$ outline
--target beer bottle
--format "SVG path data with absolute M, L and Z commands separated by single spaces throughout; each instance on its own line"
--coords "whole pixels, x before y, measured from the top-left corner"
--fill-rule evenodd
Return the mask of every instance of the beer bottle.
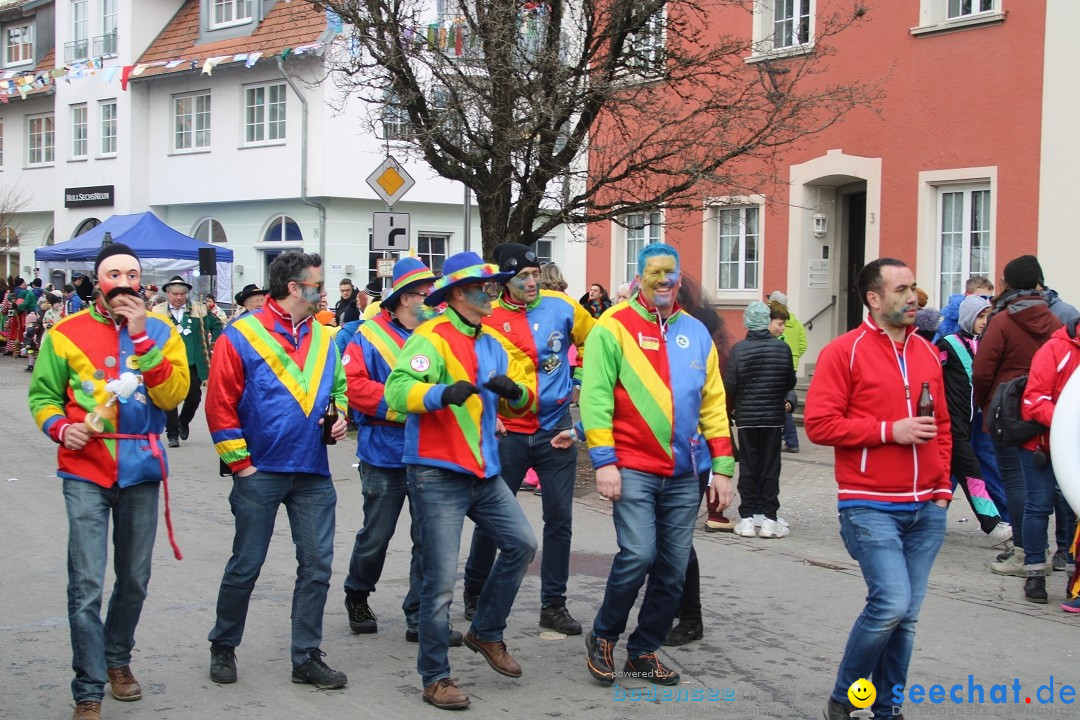
M 922 387 L 917 406 L 917 416 L 922 417 L 934 417 L 934 402 L 930 392 L 929 382 L 923 382 Z
M 331 395 L 325 412 L 323 416 L 322 439 L 323 443 L 327 445 L 333 445 L 337 442 L 332 433 L 333 426 L 338 420 L 339 415 L 334 396 Z

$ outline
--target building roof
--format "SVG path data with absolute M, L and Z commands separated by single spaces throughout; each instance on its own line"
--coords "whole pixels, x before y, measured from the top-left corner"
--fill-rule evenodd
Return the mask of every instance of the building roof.
M 260 53 L 261 57 L 267 59 L 293 49 L 316 45 L 327 30 L 326 14 L 306 2 L 276 2 L 251 35 L 200 44 L 200 0 L 188 0 L 138 60 L 135 67 L 144 66 L 132 79 L 187 72 L 202 66 L 207 59 L 221 58 L 220 66 L 245 62 L 253 53 Z

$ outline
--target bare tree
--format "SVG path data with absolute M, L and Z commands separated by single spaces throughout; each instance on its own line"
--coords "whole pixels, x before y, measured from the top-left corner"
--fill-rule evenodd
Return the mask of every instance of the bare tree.
M 749 28 L 753 0 L 308 0 L 341 16 L 347 29 L 330 62 L 348 97 L 357 97 L 383 110 L 381 125 L 442 176 L 466 184 L 476 195 L 485 254 L 497 243 L 511 241 L 530 244 L 561 224 L 583 224 L 661 208 L 689 210 L 702 207 L 708 197 L 751 193 L 769 178 L 777 152 L 829 127 L 858 105 L 872 105 L 878 91 L 872 83 L 833 81 L 825 76 L 832 38 L 865 15 L 861 2 L 838 0 L 845 7 L 817 19 L 813 43 L 802 52 L 749 63 L 745 59 L 760 50 L 748 38 L 718 32 L 711 21 L 720 10 L 742 9 Z
M 7 250 L 18 246 L 20 237 L 28 230 L 19 221 L 19 216 L 25 209 L 30 201 L 25 190 L 17 185 L 7 184 L 0 184 L 0 248 Z

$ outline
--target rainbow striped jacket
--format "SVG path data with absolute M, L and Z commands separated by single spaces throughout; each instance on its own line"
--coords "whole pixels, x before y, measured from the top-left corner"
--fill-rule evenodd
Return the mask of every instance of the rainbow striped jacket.
M 501 471 L 496 434 L 496 415 L 519 416 L 528 412 L 536 397 L 519 365 L 511 360 L 502 345 L 481 326 L 470 326 L 451 308 L 444 314 L 419 326 L 405 344 L 394 368 L 385 384 L 385 398 L 390 409 L 399 413 L 407 413 L 403 461 L 407 464 L 427 465 L 484 478 L 496 476 Z M 481 386 L 494 375 L 509 375 L 523 390 L 521 397 L 513 404 Z M 481 387 L 480 393 L 471 395 L 462 406 L 443 406 L 442 395 L 445 388 L 461 379 Z
M 373 319 L 362 322 L 346 347 L 342 359 L 348 386 L 349 407 L 359 411 L 357 457 L 374 466 L 395 469 L 403 468 L 405 429 L 405 415 L 390 409 L 385 401 L 385 383 L 397 361 L 403 347 L 412 332 L 393 322 L 388 311 L 382 309 Z
M 572 370 L 568 358 L 570 345 L 578 346 L 580 366 L 586 339 L 595 321 L 585 308 L 560 291 L 541 290 L 536 300 L 525 307 L 507 301 L 505 292 L 493 306 L 493 313 L 482 321 L 486 331 L 492 333 L 525 372 L 526 381 L 536 394 L 537 400 L 524 416 L 503 418 L 507 431 L 531 434 L 540 429 L 552 431 L 567 414 L 575 377 L 579 383 L 581 367 Z
M 278 473 L 300 473 L 330 476 L 326 446 L 322 442 L 322 427 L 319 422 L 333 397 L 341 415 L 347 413 L 346 378 L 331 333 L 310 317 L 294 328 L 291 317 L 271 298 L 262 309 L 241 316 L 229 324 L 216 342 L 212 356 L 205 405 L 206 415 L 216 451 L 234 473 L 252 465 L 260 470 Z
M 710 455 L 713 472 L 733 476 L 734 469 L 724 387 L 719 370 L 717 352 L 708 331 L 700 321 L 677 308 L 666 322 L 660 322 L 655 312 L 643 305 L 640 294 L 611 308 L 600 319 L 587 340 L 580 408 L 591 460 L 596 469 L 610 464 L 664 477 L 676 477 L 696 473 L 704 454 Z
M 105 385 L 127 371 L 139 376 L 141 382 L 125 403 L 114 402 L 115 421 L 104 420 L 104 432 L 135 435 L 162 434 L 165 423 L 165 411 L 174 409 L 187 395 L 190 380 L 185 345 L 169 319 L 148 313 L 145 334 L 133 339 L 125 325 L 118 326 L 100 312 L 95 302 L 88 309 L 63 318 L 45 333 L 29 388 L 29 407 L 39 428 L 59 444 L 66 425 L 84 422 L 86 415 L 113 398 Z M 61 444 L 58 453 L 58 477 L 90 481 L 104 487 L 126 487 L 144 482 L 162 481 L 162 466 L 146 439 L 100 439 L 91 441 L 80 451 L 69 450 Z

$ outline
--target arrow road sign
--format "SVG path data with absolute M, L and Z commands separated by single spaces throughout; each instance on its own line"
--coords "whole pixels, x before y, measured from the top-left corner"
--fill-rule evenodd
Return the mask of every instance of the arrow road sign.
M 373 230 L 371 251 L 393 252 L 408 251 L 410 247 L 410 213 L 374 212 L 373 217 Z

